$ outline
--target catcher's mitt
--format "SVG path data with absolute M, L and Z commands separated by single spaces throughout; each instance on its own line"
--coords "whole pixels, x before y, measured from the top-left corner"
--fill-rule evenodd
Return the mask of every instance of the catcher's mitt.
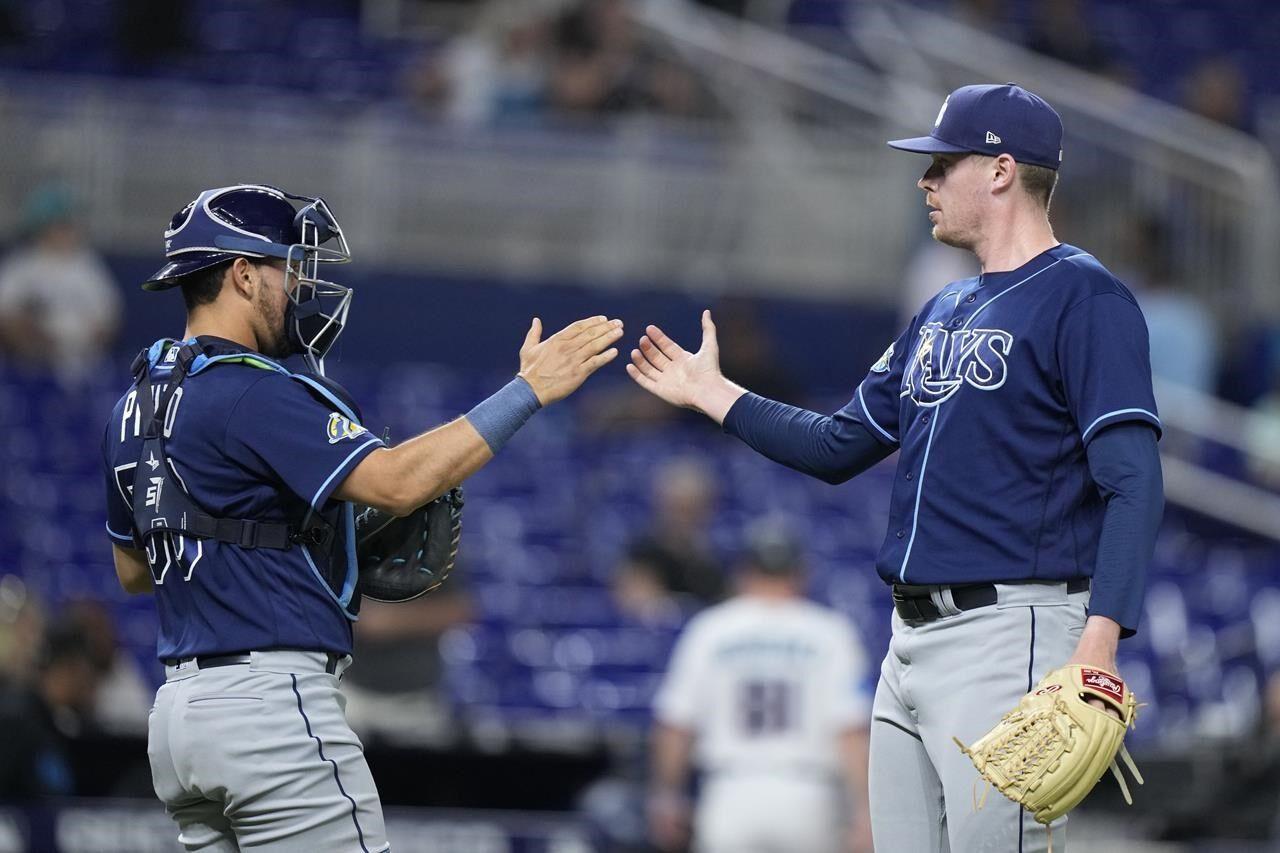
M 358 507 L 356 519 L 356 548 L 359 571 L 358 589 L 363 596 L 381 602 L 402 602 L 411 600 L 439 587 L 453 568 L 460 540 L 463 496 L 461 487 L 457 487 L 403 518 L 369 507 Z
M 1117 752 L 1140 785 L 1143 780 L 1122 742 L 1127 730 L 1134 727 L 1138 703 L 1119 675 L 1095 667 L 1069 665 L 1050 672 L 991 731 L 968 747 L 954 739 L 983 777 L 1007 797 L 1033 813 L 1036 820 L 1047 825 L 1080 803 L 1110 766 L 1129 804 L 1133 801 L 1117 763 Z M 1094 697 L 1119 714 L 1119 719 L 1087 702 Z

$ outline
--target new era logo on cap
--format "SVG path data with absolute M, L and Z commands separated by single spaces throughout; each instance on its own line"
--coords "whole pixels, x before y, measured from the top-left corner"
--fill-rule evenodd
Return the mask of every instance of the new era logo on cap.
M 944 102 L 929 136 L 889 141 L 888 145 L 903 150 L 932 154 L 973 152 L 989 155 L 1007 153 L 1019 162 L 1056 169 L 1060 166 L 1063 129 L 1061 119 L 1055 110 L 1040 97 L 1012 83 L 1000 85 L 974 85 L 962 87 L 951 93 Z M 995 133 L 991 127 L 1001 127 L 1001 133 Z

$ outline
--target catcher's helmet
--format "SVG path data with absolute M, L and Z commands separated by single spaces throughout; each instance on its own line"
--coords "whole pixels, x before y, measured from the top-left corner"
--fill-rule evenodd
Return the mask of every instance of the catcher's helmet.
M 351 258 L 344 233 L 323 199 L 292 194 L 268 185 L 245 184 L 206 190 L 175 214 L 165 232 L 166 264 L 141 285 L 145 290 L 158 291 L 181 285 L 185 276 L 238 257 L 283 259 L 285 263 L 285 287 L 291 299 L 286 324 L 291 342 L 316 372 L 323 374 L 323 359 L 344 327 L 352 293 L 350 288 L 319 278 L 319 263 L 347 263 Z M 302 208 L 295 208 L 293 202 L 303 202 Z

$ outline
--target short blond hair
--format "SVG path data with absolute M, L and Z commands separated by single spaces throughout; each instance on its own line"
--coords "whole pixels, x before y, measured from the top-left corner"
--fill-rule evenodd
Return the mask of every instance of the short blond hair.
M 1046 167 L 1030 164 L 1018 163 L 1018 171 L 1020 183 L 1026 193 L 1041 202 L 1047 212 L 1058 178 L 1057 171 Z

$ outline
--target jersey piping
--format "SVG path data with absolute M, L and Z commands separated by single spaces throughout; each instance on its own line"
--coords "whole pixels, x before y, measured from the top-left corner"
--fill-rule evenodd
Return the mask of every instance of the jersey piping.
M 917 479 L 917 490 L 913 512 L 911 535 L 898 573 L 899 581 L 905 583 L 905 574 L 907 569 L 918 527 L 922 494 L 925 483 L 929 454 L 937 425 L 941 414 L 941 408 L 946 400 L 937 403 L 926 443 L 920 474 Z M 997 294 L 974 311 L 960 328 L 968 329 L 973 321 L 987 308 L 1001 297 L 1065 260 L 1088 254 L 1082 253 L 1058 259 L 1033 273 Z

